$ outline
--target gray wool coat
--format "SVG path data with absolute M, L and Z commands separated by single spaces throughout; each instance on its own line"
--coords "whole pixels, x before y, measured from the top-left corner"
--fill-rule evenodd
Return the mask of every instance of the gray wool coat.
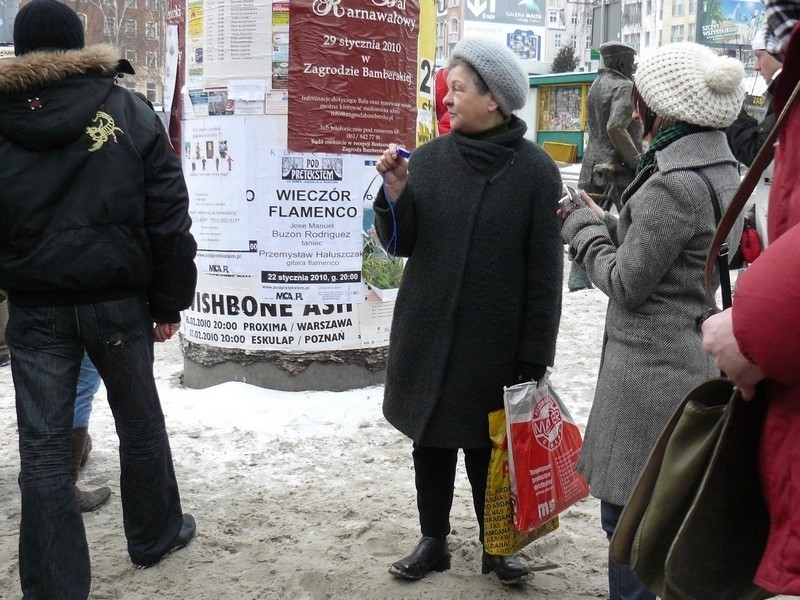
M 488 413 L 503 406 L 503 386 L 512 383 L 518 359 L 545 366 L 553 363 L 561 307 L 563 250 L 556 211 L 561 189 L 560 172 L 544 150 L 524 139 L 525 123 L 512 115 L 509 130 L 480 141 L 455 132 L 438 138 L 416 149 L 409 161 L 409 177 L 403 194 L 393 202 L 397 228 L 395 236 L 392 213 L 382 190 L 375 201 L 376 229 L 383 245 L 408 258 L 395 307 L 390 340 L 383 410 L 388 421 L 418 444 L 443 448 L 475 448 L 491 446 L 488 434 Z
M 716 225 L 710 194 L 702 180 L 692 169 L 702 169 L 714 187 L 724 212 L 739 182 L 738 169 L 722 131 L 705 131 L 683 137 L 656 154 L 656 167 L 642 171 L 623 195 L 624 206 L 617 221 L 608 214 L 602 222 L 588 209 L 581 209 L 568 218 L 562 231 L 572 256 L 585 268 L 593 283 L 609 297 L 600 369 L 578 469 L 587 479 L 594 497 L 618 505 L 624 505 L 659 435 L 679 402 L 692 387 L 718 373 L 710 356 L 702 351 L 698 322 L 707 310 L 703 276 L 705 260 Z M 728 238 L 732 248 L 737 247 L 741 229 L 740 223 Z

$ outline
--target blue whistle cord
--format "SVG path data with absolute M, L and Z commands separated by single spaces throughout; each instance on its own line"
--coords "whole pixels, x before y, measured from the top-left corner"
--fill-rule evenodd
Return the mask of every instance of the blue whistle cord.
M 390 211 L 392 218 L 392 236 L 387 244 L 386 249 L 387 252 L 394 257 L 396 257 L 396 251 L 398 227 L 393 201 L 387 192 L 384 181 L 383 185 L 383 189 Z

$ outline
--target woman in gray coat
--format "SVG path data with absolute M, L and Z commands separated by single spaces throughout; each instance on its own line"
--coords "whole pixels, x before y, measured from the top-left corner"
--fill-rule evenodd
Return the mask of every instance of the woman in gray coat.
M 444 99 L 451 119 L 451 132 L 418 148 L 407 163 L 391 144 L 376 164 L 385 181 L 375 203 L 376 230 L 388 252 L 409 257 L 397 299 L 391 333 L 384 404 L 385 417 L 413 441 L 413 456 L 422 539 L 412 554 L 391 565 L 390 572 L 399 577 L 419 580 L 432 570 L 441 571 L 451 567 L 447 539 L 459 447 L 463 450 L 482 542 L 484 502 L 491 443 L 488 432 L 488 413 L 503 406 L 503 386 L 542 376 L 553 361 L 560 314 L 563 252 L 556 209 L 561 187 L 559 170 L 543 150 L 524 138 L 526 124 L 511 113 L 524 105 L 528 89 L 528 78 L 510 49 L 483 39 L 465 39 L 454 48 L 448 74 L 448 92 Z M 495 572 L 505 584 L 520 580 L 529 572 L 517 559 L 483 553 L 483 573 Z
M 609 297 L 600 371 L 578 468 L 588 481 L 593 495 L 601 500 L 601 523 L 610 540 L 621 512 L 653 446 L 678 403 L 692 387 L 715 374 L 713 362 L 702 350 L 699 326 L 706 311 L 703 273 L 706 256 L 716 225 L 711 188 L 724 211 L 739 182 L 737 167 L 722 131 L 737 115 L 743 99 L 743 65 L 734 59 L 718 56 L 706 47 L 691 43 L 665 45 L 640 63 L 633 93 L 634 117 L 642 121 L 649 148 L 640 161 L 635 179 L 622 196 L 624 204 L 618 220 L 600 210 L 584 192 L 581 196 L 588 206 L 567 216 L 562 232 L 572 258 L 586 269 L 593 283 Z M 609 559 L 610 599 L 650 599 L 656 597 L 641 586 L 628 568 Z

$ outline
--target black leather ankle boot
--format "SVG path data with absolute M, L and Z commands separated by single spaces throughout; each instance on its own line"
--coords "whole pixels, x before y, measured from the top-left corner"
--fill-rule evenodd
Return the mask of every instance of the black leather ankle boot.
M 519 582 L 528 576 L 529 570 L 516 558 L 512 556 L 501 556 L 488 554 L 484 552 L 482 558 L 482 573 L 486 574 L 494 572 L 502 583 L 507 584 L 513 584 Z
M 438 538 L 423 536 L 413 552 L 408 556 L 392 564 L 389 569 L 389 573 L 399 577 L 416 580 L 421 579 L 432 571 L 442 572 L 451 568 L 451 557 L 446 538 Z

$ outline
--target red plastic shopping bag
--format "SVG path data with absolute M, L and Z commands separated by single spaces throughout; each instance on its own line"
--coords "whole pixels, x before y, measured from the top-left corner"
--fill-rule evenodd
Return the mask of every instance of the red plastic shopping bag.
M 509 446 L 509 463 L 511 474 L 512 502 L 515 528 L 523 532 L 532 530 L 557 515 L 576 502 L 588 495 L 589 489 L 583 477 L 574 469 L 582 446 L 580 431 L 566 408 L 547 380 L 539 382 L 527 382 L 506 388 L 504 396 Z
M 489 413 L 489 431 L 492 442 L 492 449 L 487 477 L 484 517 L 484 550 L 489 554 L 505 556 L 511 556 L 533 541 L 557 529 L 560 521 L 557 516 L 535 529 L 525 532 L 518 531 L 514 525 L 511 496 L 505 411 L 500 409 Z

